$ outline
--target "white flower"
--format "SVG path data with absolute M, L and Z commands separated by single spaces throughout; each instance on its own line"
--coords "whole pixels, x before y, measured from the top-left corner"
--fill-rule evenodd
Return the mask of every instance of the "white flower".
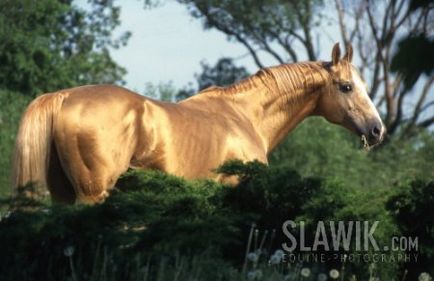
M 273 254 L 270 259 L 269 262 L 271 264 L 275 265 L 280 263 L 281 261 L 281 257 L 275 254 Z
M 0 214 L 0 221 L 3 221 L 1 220 L 6 219 L 10 217 L 12 213 L 9 211 L 7 211 L 2 217 Z
M 247 259 L 255 263 L 258 261 L 259 257 L 256 253 L 252 252 L 247 255 Z
M 317 279 L 317 281 L 326 281 L 327 279 L 327 275 L 323 273 L 319 273 L 321 274 L 318 274 Z
M 329 275 L 332 279 L 338 279 L 339 277 L 339 271 L 335 269 L 331 269 L 333 270 L 330 270 Z
M 311 272 L 309 268 L 302 268 L 300 273 L 302 277 L 307 277 L 305 278 L 309 277 Z
M 247 273 L 247 279 L 250 280 L 254 280 L 256 277 L 255 271 L 251 271 Z
M 248 280 L 256 280 L 261 279 L 262 275 L 262 271 L 258 269 L 259 270 L 256 270 L 248 272 L 247 277 Z
M 421 281 L 431 281 L 432 279 L 432 278 L 428 273 L 424 272 L 423 272 L 419 275 L 418 280 Z
M 75 250 L 73 246 L 69 246 L 64 249 L 64 254 L 66 257 L 70 257 L 74 254 L 74 250 Z
M 275 255 L 281 258 L 282 259 L 285 255 L 284 251 L 279 249 L 275 251 L 274 255 Z

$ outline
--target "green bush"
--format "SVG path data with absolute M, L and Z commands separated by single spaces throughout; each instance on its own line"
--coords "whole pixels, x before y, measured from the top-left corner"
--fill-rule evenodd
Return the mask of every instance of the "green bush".
M 417 180 L 401 186 L 387 201 L 386 207 L 391 213 L 394 222 L 400 230 L 401 234 L 407 237 L 418 237 L 418 262 L 401 263 L 401 271 L 408 270 L 408 275 L 410 280 L 416 279 L 419 273 L 424 271 L 434 275 L 434 203 L 434 180 L 428 182 Z M 416 251 L 412 250 L 410 253 Z
M 11 175 L 10 171 L 13 149 L 19 122 L 23 111 L 26 106 L 30 101 L 30 98 L 17 93 L 4 90 L 0 90 L 0 103 L 1 107 L 0 114 L 0 187 L 0 199 L 10 194 Z
M 240 268 L 244 261 L 247 245 L 249 245 L 248 253 L 261 248 L 266 261 L 274 249 L 279 249 L 286 238 L 282 232 L 282 223 L 286 220 L 305 221 L 308 240 L 313 238 L 316 221 L 361 220 L 380 220 L 381 224 L 375 237 L 379 242 L 388 241 L 391 236 L 406 233 L 406 220 L 397 220 L 386 208 L 386 202 L 398 202 L 398 198 L 406 198 L 406 189 L 401 193 L 360 191 L 345 185 L 338 181 L 304 177 L 293 171 L 282 167 L 268 167 L 257 162 L 244 165 L 239 162 L 231 162 L 220 169 L 224 173 L 241 175 L 241 184 L 236 188 L 224 186 L 211 181 L 187 181 L 155 171 L 130 171 L 118 182 L 117 187 L 104 203 L 92 206 L 80 205 L 70 206 L 52 205 L 42 202 L 3 216 L 0 222 L 0 268 L 5 280 L 51 279 L 60 280 L 78 274 L 81 280 L 131 280 L 146 273 L 150 279 L 156 281 L 161 265 L 174 274 L 188 274 L 178 268 L 179 258 L 186 264 L 197 266 L 202 280 L 244 278 Z M 317 270 L 326 270 L 338 268 L 349 277 L 351 273 L 363 279 L 372 276 L 398 276 L 398 263 L 378 266 L 373 273 L 371 263 L 337 261 L 321 264 L 309 263 L 299 264 Z M 426 195 L 432 193 L 432 187 L 420 189 L 413 187 L 419 190 L 405 206 L 414 206 L 413 214 L 425 214 L 428 220 L 431 213 L 424 213 L 432 198 Z M 426 253 L 432 253 L 433 245 L 422 239 Z M 256 232 L 249 243 L 248 238 L 252 230 L 252 223 L 256 223 Z M 218 277 L 209 267 L 213 264 L 220 268 Z M 106 279 L 95 275 L 103 269 Z M 279 270 L 283 274 L 289 273 L 289 268 Z M 74 249 L 74 255 L 68 256 L 70 249 Z M 15 203 L 26 202 L 15 199 Z M 204 262 L 199 265 L 194 260 Z M 266 266 L 264 270 L 272 270 Z
M 270 160 L 271 165 L 281 165 L 292 168 L 304 176 L 314 176 L 338 179 L 346 186 L 350 186 L 359 189 L 368 189 L 372 190 L 389 189 L 409 180 L 420 178 L 434 178 L 433 162 L 434 156 L 434 135 L 432 131 L 422 130 L 411 138 L 388 137 L 385 143 L 368 152 L 361 149 L 360 141 L 355 135 L 340 127 L 333 125 L 318 117 L 319 118 L 309 118 L 299 125 L 271 155 Z

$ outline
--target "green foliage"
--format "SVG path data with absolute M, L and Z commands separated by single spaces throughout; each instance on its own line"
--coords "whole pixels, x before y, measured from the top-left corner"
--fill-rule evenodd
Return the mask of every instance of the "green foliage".
M 217 63 L 212 67 L 204 62 L 201 63 L 202 69 L 202 74 L 197 75 L 198 89 L 199 91 L 212 86 L 226 86 L 234 83 L 239 81 L 244 78 L 246 78 L 249 74 L 244 67 L 237 67 L 233 62 L 231 58 L 224 57 L 219 59 Z
M 25 107 L 29 102 L 31 98 L 6 90 L 0 90 L 0 102 L 1 106 L 0 115 L 0 188 L 0 198 L 4 197 L 9 194 L 10 188 L 10 171 L 13 149 L 14 144 L 19 121 L 22 113 Z
M 411 32 L 403 39 L 398 44 L 398 49 L 393 58 L 391 64 L 391 70 L 394 72 L 400 72 L 404 78 L 404 84 L 408 89 L 412 88 L 419 78 L 423 73 L 429 76 L 432 72 L 434 68 L 434 57 L 433 53 L 434 47 L 434 40 L 426 29 L 418 34 Z M 411 0 L 409 3 L 409 13 L 414 13 L 419 9 L 428 9 L 428 14 L 430 9 L 431 1 L 427 0 Z
M 6 280 L 15 278 L 23 280 L 30 277 L 42 279 L 54 260 L 59 268 L 51 273 L 55 279 L 61 279 L 68 270 L 68 261 L 64 256 L 63 250 L 70 246 L 74 248 L 76 254 L 80 259 L 82 273 L 90 274 L 95 256 L 103 245 L 109 252 L 119 270 L 114 276 L 128 276 L 128 269 L 131 264 L 130 259 L 138 255 L 149 258 L 154 254 L 172 254 L 176 251 L 183 255 L 198 254 L 212 247 L 217 247 L 223 243 L 229 243 L 230 237 L 234 235 L 233 222 L 234 218 L 224 215 L 225 211 L 216 198 L 223 187 L 213 182 L 203 182 L 199 183 L 189 182 L 157 172 L 142 173 L 133 171 L 124 176 L 118 183 L 120 189 L 128 189 L 128 192 L 115 191 L 104 204 L 96 206 L 74 206 L 70 207 L 59 205 L 34 207 L 28 212 L 13 212 L 8 218 L 1 221 L 0 242 L 2 250 L 0 272 L 10 272 L 11 276 L 5 275 Z M 20 243 L 7 244 L 2 242 L 18 239 Z M 28 263 L 27 269 L 19 272 L 18 268 Z
M 181 100 L 189 97 L 193 95 L 202 90 L 212 86 L 227 86 L 231 84 L 235 83 L 249 76 L 249 74 L 245 67 L 240 67 L 236 66 L 231 58 L 224 57 L 219 59 L 215 65 L 211 66 L 205 62 L 201 62 L 202 72 L 199 74 L 195 74 L 196 81 L 197 83 L 197 87 L 193 87 L 191 84 L 179 91 L 176 97 L 177 100 Z
M 306 176 L 317 176 L 337 179 L 347 186 L 359 189 L 380 190 L 387 189 L 412 179 L 421 178 L 432 178 L 434 174 L 433 168 L 434 150 L 434 135 L 428 131 L 422 131 L 411 139 L 388 138 L 386 143 L 368 152 L 362 150 L 358 139 L 354 135 L 343 129 L 331 124 L 320 118 L 309 118 L 299 125 L 271 155 L 270 160 L 271 165 L 281 165 L 288 166 Z
M 146 217 L 140 216 L 141 220 L 145 220 L 147 231 L 135 247 L 143 248 L 147 251 L 170 252 L 174 249 L 180 250 L 184 253 L 199 253 L 208 248 L 213 247 L 219 248 L 222 244 L 230 243 L 235 230 L 233 227 L 236 216 L 227 216 L 227 211 L 220 197 L 224 194 L 223 186 L 219 185 L 212 181 L 194 182 L 188 182 L 175 177 L 166 175 L 160 172 L 153 172 L 143 173 L 139 171 L 131 171 L 120 180 L 118 187 L 124 190 L 133 188 L 138 191 L 124 196 L 120 200 L 131 200 L 146 209 Z M 205 233 L 207 239 L 203 239 Z
M 432 266 L 434 263 L 434 200 L 434 180 L 426 182 L 419 180 L 410 183 L 401 185 L 397 192 L 388 199 L 386 207 L 391 213 L 394 220 L 403 235 L 409 237 L 418 237 L 418 251 L 420 255 L 418 262 L 410 263 L 410 265 L 403 265 L 403 268 L 408 269 L 410 278 L 415 278 L 419 272 L 424 271 L 434 274 L 434 269 Z
M 316 221 L 361 220 L 382 221 L 375 237 L 380 242 L 388 241 L 390 236 L 408 232 L 408 219 L 396 219 L 385 208 L 387 202 L 406 202 L 392 205 L 405 210 L 411 209 L 406 218 L 416 215 L 430 219 L 429 207 L 432 202 L 432 182 L 422 189 L 423 183 L 414 183 L 409 190 L 404 189 L 391 196 L 389 192 L 357 191 L 336 181 L 302 177 L 297 173 L 281 166 L 270 168 L 256 161 L 245 165 L 234 160 L 220 169 L 227 174 L 241 175 L 241 182 L 237 188 L 223 186 L 211 181 L 187 181 L 155 171 L 130 171 L 117 183 L 117 187 L 104 203 L 92 206 L 78 205 L 73 206 L 51 205 L 42 202 L 4 214 L 0 221 L 0 271 L 6 273 L 3 280 L 50 279 L 64 279 L 75 271 L 86 280 L 108 280 L 95 277 L 96 268 L 104 268 L 104 275 L 112 280 L 142 278 L 145 273 L 156 278 L 162 266 L 168 269 L 167 279 L 172 274 L 194 274 L 185 272 L 178 267 L 181 259 L 187 268 L 197 266 L 204 280 L 213 280 L 219 276 L 233 277 L 242 278 L 239 271 L 234 270 L 243 259 L 252 222 L 256 222 L 258 229 L 262 231 L 275 229 L 275 235 L 263 252 L 266 257 L 276 248 L 286 241 L 281 229 L 283 222 L 289 219 L 306 222 L 308 239 L 313 238 Z M 346 270 L 361 276 L 369 276 L 369 264 L 347 261 Z M 383 264 L 376 271 L 375 276 L 396 276 L 396 264 Z M 408 234 L 425 237 L 425 229 L 421 227 Z M 341 268 L 341 260 L 322 265 L 331 268 Z M 432 253 L 432 244 L 423 238 L 426 253 Z M 213 264 L 222 270 L 208 272 Z M 16 209 L 19 201 L 14 200 Z M 413 196 L 407 200 L 409 192 Z M 68 255 L 74 249 L 73 256 Z
M 407 88 L 411 88 L 418 80 L 421 74 L 427 74 L 429 77 L 434 69 L 434 40 L 427 37 L 427 35 L 422 35 L 414 36 L 412 33 L 410 36 L 402 40 L 398 45 L 398 51 L 394 56 L 391 65 L 391 70 L 396 72 L 399 71 L 404 77 L 404 83 Z
M 233 190 L 228 194 L 227 200 L 230 202 L 230 205 L 235 207 L 238 212 L 251 215 L 251 220 L 256 222 L 263 228 L 270 229 L 280 225 L 289 218 L 294 218 L 301 215 L 302 206 L 318 194 L 324 186 L 321 180 L 316 178 L 303 178 L 296 172 L 284 167 L 279 167 L 269 168 L 263 164 L 258 162 L 253 162 L 245 165 L 238 161 L 229 162 L 219 169 L 219 172 L 230 175 L 239 175 L 241 179 L 241 183 Z
M 149 97 L 151 98 L 158 99 L 163 101 L 172 102 L 175 100 L 176 93 L 176 89 L 171 81 L 170 82 L 166 82 L 166 83 L 162 82 L 155 84 L 148 82 L 145 86 L 144 95 Z
M 119 24 L 119 7 L 114 6 L 112 1 L 90 1 L 89 6 L 91 10 L 87 11 L 77 7 L 72 1 L 48 0 L 33 1 L 29 0 L 21 0 L 13 1 L 8 0 L 0 2 L 0 87 L 33 96 L 42 92 L 52 91 L 78 85 L 94 83 L 109 83 L 120 82 L 125 70 L 117 65 L 110 56 L 108 48 L 116 48 L 126 43 L 130 33 L 124 33 L 117 39 L 112 39 L 112 32 Z

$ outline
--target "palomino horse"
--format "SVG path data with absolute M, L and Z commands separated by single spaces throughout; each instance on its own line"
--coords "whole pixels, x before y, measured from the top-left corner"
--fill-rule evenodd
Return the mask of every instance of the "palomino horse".
M 168 173 L 188 178 L 212 178 L 225 182 L 224 176 L 217 175 L 212 171 L 229 159 L 239 159 L 245 161 L 257 160 L 267 163 L 267 156 L 295 126 L 308 116 L 321 115 L 331 122 L 341 125 L 362 137 L 368 146 L 380 143 L 384 130 L 379 114 L 367 94 L 366 87 L 355 67 L 351 64 L 352 48 L 348 48 L 344 57 L 340 59 L 340 49 L 338 43 L 332 49 L 332 62 L 310 62 L 289 64 L 263 69 L 256 74 L 236 84 L 226 87 L 212 87 L 190 98 L 176 104 L 152 100 L 120 87 L 104 85 L 84 86 L 42 95 L 31 103 L 22 118 L 16 142 L 14 168 L 14 185 L 19 187 L 31 182 L 47 186 L 53 200 L 70 203 L 77 201 L 93 203 L 104 199 L 121 174 L 131 167 L 147 169 L 158 169 Z

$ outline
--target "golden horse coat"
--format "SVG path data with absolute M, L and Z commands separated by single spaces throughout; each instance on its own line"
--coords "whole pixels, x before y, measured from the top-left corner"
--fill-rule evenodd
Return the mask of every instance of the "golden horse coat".
M 264 69 L 239 83 L 224 88 L 212 87 L 188 99 L 175 104 L 152 100 L 120 87 L 107 85 L 82 86 L 40 96 L 31 103 L 23 116 L 17 138 L 14 165 L 14 186 L 20 186 L 33 182 L 47 186 L 54 200 L 69 203 L 77 202 L 98 202 L 104 199 L 121 174 L 129 168 L 158 169 L 168 173 L 188 178 L 213 178 L 220 181 L 228 180 L 223 176 L 215 174 L 213 170 L 228 160 L 235 159 L 246 161 L 258 160 L 267 164 L 267 156 L 297 124 L 309 115 L 321 115 L 330 121 L 341 125 L 368 139 L 370 145 L 380 142 L 384 130 L 378 113 L 367 95 L 365 86 L 354 67 L 350 64 L 352 49 L 348 50 L 346 56 L 340 60 L 339 46 L 334 46 L 331 63 L 313 62 L 290 64 Z M 352 93 L 343 93 L 350 87 Z

